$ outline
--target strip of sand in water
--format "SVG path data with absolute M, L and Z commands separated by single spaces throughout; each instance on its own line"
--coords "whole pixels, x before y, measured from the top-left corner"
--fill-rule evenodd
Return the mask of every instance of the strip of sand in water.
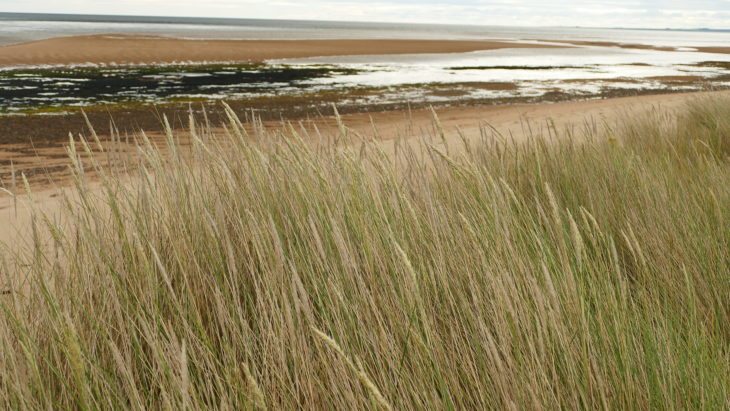
M 533 43 L 498 41 L 426 40 L 390 40 L 386 39 L 368 40 L 194 40 L 159 37 L 116 35 L 100 35 L 63 37 L 0 47 L 0 67 L 7 66 L 91 64 L 144 64 L 186 62 L 259 62 L 273 59 L 357 55 L 425 54 L 435 53 L 458 53 L 509 48 L 541 48 L 558 46 Z
M 625 49 L 642 50 L 667 51 L 677 51 L 684 48 L 665 46 L 659 46 L 647 44 L 641 44 L 625 43 L 605 41 L 591 41 L 569 40 L 539 40 L 548 43 L 571 45 L 576 46 L 605 47 L 616 47 Z M 699 47 L 688 47 L 699 52 L 715 54 L 730 54 L 730 47 L 718 46 L 701 46 Z

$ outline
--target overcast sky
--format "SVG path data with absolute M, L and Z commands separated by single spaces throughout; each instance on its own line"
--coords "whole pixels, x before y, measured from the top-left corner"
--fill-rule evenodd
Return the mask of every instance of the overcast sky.
M 730 0 L 521 0 L 452 0 L 445 2 L 427 0 L 184 0 L 0 0 L 0 11 L 15 12 L 152 15 L 211 17 L 338 20 L 472 24 L 493 25 L 591 26 L 675 28 L 695 28 L 699 27 L 730 28 Z

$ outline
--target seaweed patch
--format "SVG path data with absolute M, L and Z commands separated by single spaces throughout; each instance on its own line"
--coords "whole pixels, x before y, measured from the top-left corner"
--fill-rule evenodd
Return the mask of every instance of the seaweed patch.
M 255 64 L 217 64 L 213 65 L 169 65 L 159 66 L 40 68 L 6 70 L 0 71 L 0 112 L 8 113 L 25 111 L 40 107 L 84 106 L 102 103 L 119 103 L 135 101 L 150 102 L 163 102 L 167 100 L 233 98 L 254 94 L 269 93 L 278 89 L 305 88 L 304 81 L 337 75 L 354 74 L 356 70 L 338 67 L 319 66 L 313 67 Z

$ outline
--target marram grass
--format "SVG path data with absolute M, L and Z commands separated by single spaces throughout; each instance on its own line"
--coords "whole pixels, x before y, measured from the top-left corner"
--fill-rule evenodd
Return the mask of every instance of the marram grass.
M 225 131 L 213 136 L 209 128 L 191 123 L 192 145 L 180 146 L 170 131 L 167 148 L 160 150 L 141 137 L 137 164 L 127 167 L 113 152 L 95 153 L 99 188 L 88 182 L 80 159 L 97 144 L 77 141 L 70 153 L 76 168 L 77 192 L 66 199 L 66 226 L 38 214 L 33 252 L 4 256 L 4 271 L 23 279 L 10 296 L 3 296 L 0 335 L 0 407 L 18 409 L 729 409 L 730 389 L 730 100 L 697 101 L 676 117 L 662 112 L 569 134 L 551 128 L 522 142 L 507 141 L 486 128 L 480 141 L 453 139 L 436 125 L 436 137 L 390 145 L 360 141 L 342 124 L 339 146 L 316 146 L 294 126 L 275 133 L 243 126 L 233 115 Z

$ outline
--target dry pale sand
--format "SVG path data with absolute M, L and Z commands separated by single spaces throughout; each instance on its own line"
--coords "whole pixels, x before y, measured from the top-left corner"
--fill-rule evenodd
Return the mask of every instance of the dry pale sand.
M 50 64 L 54 65 L 94 63 L 113 64 L 143 64 L 181 62 L 210 62 L 217 61 L 258 62 L 271 59 L 299 58 L 322 56 L 444 53 L 453 53 L 512 48 L 556 47 L 545 45 L 496 41 L 427 40 L 189 40 L 160 37 L 110 35 L 63 37 L 0 47 L 0 66 L 33 65 Z
M 573 126 L 579 128 L 587 124 L 611 123 L 628 113 L 638 115 L 659 107 L 665 110 L 674 111 L 680 108 L 689 100 L 713 95 L 730 95 L 730 91 L 644 96 L 574 102 L 478 107 L 459 107 L 443 108 L 438 110 L 439 119 L 449 138 L 457 139 L 457 128 L 469 139 L 479 138 L 481 125 L 489 124 L 504 135 L 511 135 L 516 139 L 525 138 L 527 125 L 534 131 L 546 126 L 549 119 L 559 129 Z M 346 125 L 353 131 L 365 137 L 373 136 L 373 123 L 386 149 L 392 149 L 393 139 L 403 136 L 433 133 L 432 113 L 428 110 L 416 110 L 411 112 L 397 111 L 378 113 L 346 115 L 342 117 Z M 17 206 L 11 198 L 0 192 L 0 243 L 23 247 L 20 238 L 28 234 L 30 225 L 30 210 L 25 197 L 19 199 Z M 58 187 L 44 188 L 34 193 L 35 205 L 53 216 L 60 214 L 59 192 L 70 184 L 69 179 L 58 178 Z M 325 117 L 303 126 L 312 129 L 316 126 L 325 135 L 338 133 L 335 118 Z M 279 127 L 280 123 L 268 123 L 269 128 Z

